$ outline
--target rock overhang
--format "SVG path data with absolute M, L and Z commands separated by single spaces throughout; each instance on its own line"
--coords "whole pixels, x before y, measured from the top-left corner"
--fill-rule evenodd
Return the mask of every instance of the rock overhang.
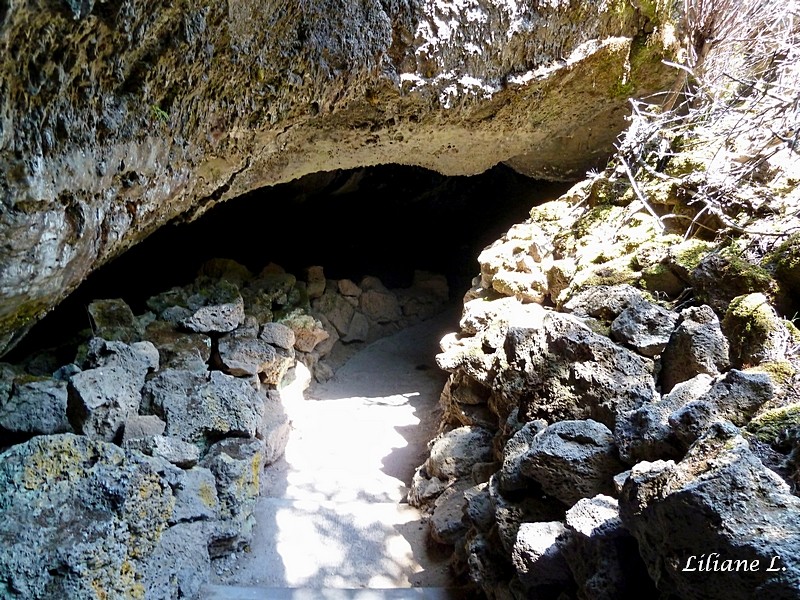
M 193 219 L 218 203 L 260 187 L 288 181 L 312 172 L 390 163 L 418 165 L 447 174 L 474 174 L 504 161 L 525 174 L 553 180 L 573 179 L 604 160 L 624 122 L 628 95 L 644 95 L 667 87 L 674 73 L 660 61 L 676 51 L 670 28 L 677 12 L 671 3 L 553 3 L 537 7 L 501 1 L 490 3 L 320 2 L 304 6 L 198 1 L 164 7 L 144 0 L 119 3 L 14 4 L 0 20 L 0 40 L 10 50 L 0 67 L 3 94 L 0 157 L 3 198 L 0 223 L 6 242 L 0 250 L 0 351 L 12 347 L 24 331 L 76 287 L 92 271 L 173 219 Z

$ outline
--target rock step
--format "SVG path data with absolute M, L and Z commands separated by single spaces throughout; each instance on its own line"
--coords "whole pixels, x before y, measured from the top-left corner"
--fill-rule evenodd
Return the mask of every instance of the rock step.
M 301 588 L 274 588 L 210 585 L 204 587 L 201 591 L 201 597 L 207 600 L 400 600 L 409 599 L 432 600 L 463 600 L 467 591 L 457 588 L 427 587 L 411 588 L 377 589 L 323 589 Z
M 264 586 L 272 588 L 318 588 L 359 589 L 409 588 L 424 584 L 445 587 L 450 584 L 446 562 L 430 554 L 426 544 L 427 525 L 423 524 L 419 511 L 409 505 L 392 502 L 351 501 L 347 502 L 301 500 L 261 497 L 254 513 L 259 526 L 255 529 L 249 552 L 228 561 L 217 583 Z

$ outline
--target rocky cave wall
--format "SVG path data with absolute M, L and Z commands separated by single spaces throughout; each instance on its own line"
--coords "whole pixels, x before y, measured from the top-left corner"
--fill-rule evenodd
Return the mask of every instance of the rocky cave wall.
M 10 347 L 37 320 L 99 266 L 175 218 L 192 219 L 215 204 L 261 186 L 286 181 L 312 172 L 384 163 L 415 164 L 449 174 L 480 172 L 504 160 L 526 174 L 553 179 L 571 179 L 602 161 L 623 124 L 627 97 L 665 89 L 675 74 L 660 62 L 675 53 L 672 19 L 677 2 L 644 1 L 516 3 L 377 2 L 324 1 L 296 4 L 189 0 L 168 4 L 154 0 L 94 2 L 28 0 L 4 5 L 0 13 L 0 42 L 5 50 L 0 67 L 0 229 L 4 242 L 0 249 L 0 352 Z

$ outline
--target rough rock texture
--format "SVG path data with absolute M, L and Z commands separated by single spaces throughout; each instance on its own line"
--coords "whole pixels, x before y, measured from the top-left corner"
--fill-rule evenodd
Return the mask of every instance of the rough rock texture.
M 613 489 L 613 476 L 625 469 L 617 457 L 611 432 L 603 425 L 591 420 L 581 421 L 560 421 L 546 428 L 533 439 L 529 450 L 521 462 L 520 468 L 523 474 L 538 482 L 546 493 L 570 506 L 582 498 L 592 497 L 599 493 L 611 493 Z
M 145 571 L 144 563 L 158 545 L 171 515 L 174 501 L 170 487 L 138 454 L 125 452 L 113 445 L 70 434 L 41 436 L 6 451 L 0 461 L 0 508 L 4 516 L 0 521 L 0 595 L 9 598 L 43 599 L 48 598 L 96 598 L 100 590 L 110 597 L 143 597 L 145 590 L 141 579 Z
M 579 176 L 606 156 L 624 121 L 628 96 L 656 91 L 668 85 L 675 75 L 659 62 L 665 55 L 662 23 L 672 10 L 661 5 L 548 3 L 528 6 L 505 1 L 466 4 L 383 2 L 296 5 L 202 2 L 185 7 L 138 0 L 119 5 L 90 2 L 41 6 L 16 2 L 2 13 L 0 37 L 5 47 L 14 48 L 0 66 L 5 83 L 0 148 L 3 205 L 0 291 L 5 299 L 0 315 L 1 349 L 73 288 L 91 271 L 178 215 L 195 216 L 219 202 L 261 186 L 287 181 L 308 173 L 382 163 L 414 164 L 448 173 L 478 173 L 504 159 L 526 174 L 559 179 Z
M 654 581 L 662 592 L 689 599 L 741 599 L 765 596 L 780 598 L 800 598 L 800 563 L 796 550 L 800 541 L 800 501 L 775 473 L 765 468 L 734 429 L 728 426 L 716 428 L 692 447 L 681 463 L 666 462 L 642 463 L 635 467 L 624 487 L 620 505 L 623 522 L 638 540 L 641 554 Z M 734 569 L 729 561 L 745 561 L 749 567 Z M 752 561 L 758 561 L 757 569 L 752 569 Z M 720 498 L 729 498 L 728 502 L 720 502 Z M 771 564 L 776 571 L 767 571 Z

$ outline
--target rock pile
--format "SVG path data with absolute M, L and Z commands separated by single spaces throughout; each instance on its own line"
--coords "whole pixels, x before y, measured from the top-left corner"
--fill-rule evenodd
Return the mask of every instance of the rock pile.
M 789 290 L 793 282 L 778 270 L 737 259 L 736 243 L 721 246 L 664 232 L 656 216 L 631 204 L 597 199 L 598 181 L 581 183 L 559 200 L 533 208 L 530 220 L 516 226 L 479 256 L 481 273 L 465 297 L 460 330 L 443 338 L 438 364 L 451 374 L 441 396 L 441 434 L 430 443 L 430 457 L 416 472 L 410 500 L 429 511 L 432 539 L 454 547 L 453 565 L 492 598 L 614 598 L 665 594 L 683 598 L 800 598 L 800 501 L 796 496 L 800 450 L 800 413 L 797 396 L 799 331 L 776 313 L 777 289 Z M 709 280 L 710 266 L 722 264 L 735 277 Z M 756 268 L 769 277 L 747 277 Z
M 412 288 L 391 292 L 375 277 L 365 277 L 359 285 L 349 280 L 327 281 L 320 267 L 310 269 L 304 282 L 273 264 L 256 276 L 234 261 L 217 259 L 205 264 L 193 284 L 172 289 L 147 300 L 148 313 L 136 315 L 122 299 L 98 300 L 89 305 L 93 336 L 77 350 L 74 362 L 56 368 L 46 352 L 20 365 L 0 364 L 0 430 L 7 448 L 0 461 L 0 596 L 12 598 L 97 597 L 154 598 L 195 597 L 208 575 L 211 560 L 246 547 L 250 541 L 262 470 L 282 456 L 291 427 L 282 405 L 281 388 L 299 377 L 329 377 L 332 369 L 322 360 L 341 343 L 370 341 L 440 310 L 448 298 L 446 279 L 418 271 Z

